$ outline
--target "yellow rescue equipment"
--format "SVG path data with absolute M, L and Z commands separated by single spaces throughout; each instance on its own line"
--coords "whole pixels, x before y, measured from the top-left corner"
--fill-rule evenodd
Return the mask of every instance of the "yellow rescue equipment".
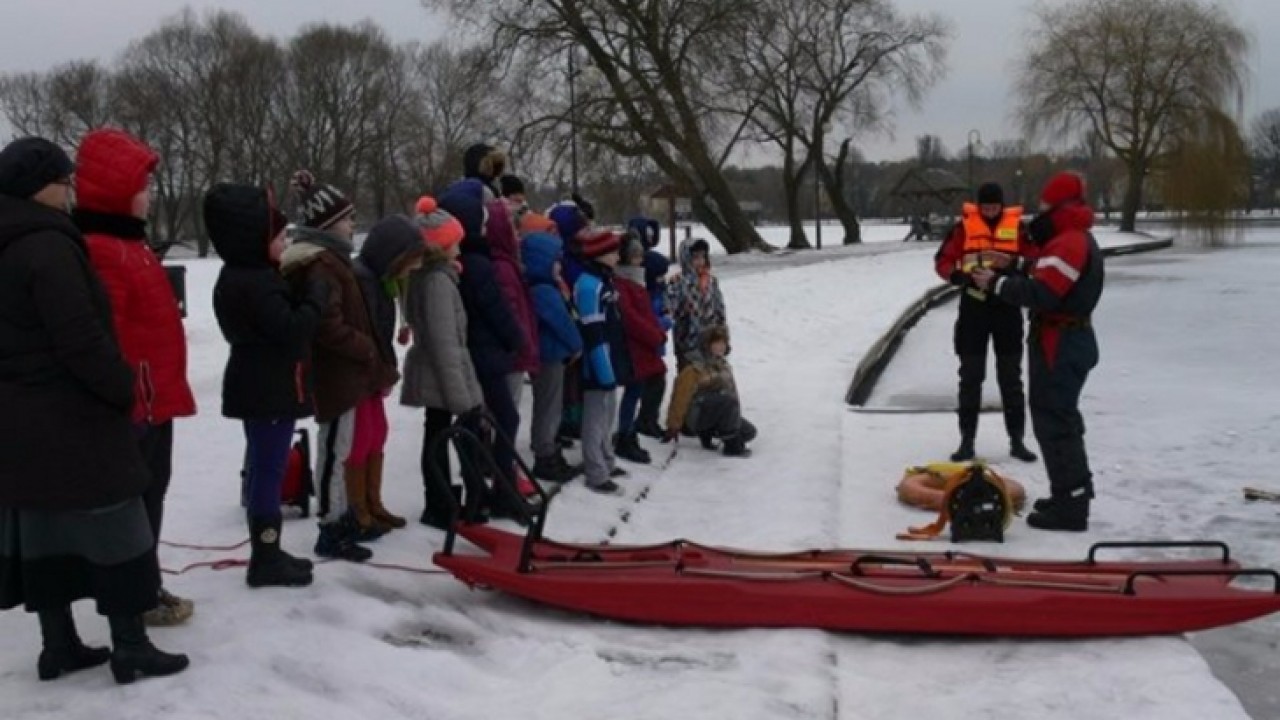
M 938 511 L 938 518 L 929 525 L 910 528 L 896 537 L 903 540 L 935 540 L 948 525 L 952 526 L 952 541 L 981 540 L 1003 541 L 1003 530 L 1011 524 L 1014 516 L 1025 505 L 1025 490 L 1020 484 L 997 473 L 984 463 L 933 463 L 907 468 L 897 488 L 898 497 L 904 503 Z

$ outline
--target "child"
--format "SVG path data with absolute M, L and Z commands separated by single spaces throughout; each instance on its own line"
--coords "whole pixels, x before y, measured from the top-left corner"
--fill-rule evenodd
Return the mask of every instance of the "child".
M 74 183 L 78 204 L 73 218 L 83 234 L 91 262 L 109 295 L 121 351 L 133 370 L 136 380 L 133 416 L 139 447 L 152 479 L 143 497 L 155 539 L 161 538 L 163 508 L 172 473 L 173 419 L 196 415 L 196 403 L 187 379 L 187 352 L 186 337 L 178 305 L 162 265 L 147 243 L 146 228 L 150 205 L 150 179 L 160 158 L 142 141 L 117 129 L 98 129 L 86 135 L 79 146 Z M 175 596 L 161 586 L 156 607 L 145 615 L 146 624 L 159 626 L 183 623 L 195 612 L 192 601 Z
M 476 196 L 464 191 L 449 191 L 439 199 L 440 207 L 459 220 L 465 231 L 460 245 L 462 270 L 459 287 L 468 322 L 468 346 L 487 410 L 492 414 L 502 434 L 513 442 L 521 419 L 508 385 L 508 375 L 513 372 L 517 355 L 522 350 L 526 337 L 504 297 L 498 282 L 490 245 L 486 237 L 487 211 Z M 514 448 L 506 440 L 495 438 L 492 457 L 501 471 L 510 472 L 515 465 Z M 520 518 L 524 515 L 514 506 L 508 493 L 494 492 L 490 509 L 495 516 Z
M 621 488 L 611 479 L 627 474 L 616 467 L 611 445 L 612 426 L 617 415 L 616 388 L 629 382 L 632 374 L 616 292 L 613 283 L 613 270 L 619 262 L 620 237 L 617 233 L 606 231 L 587 231 L 582 238 L 582 253 L 587 262 L 574 288 L 574 295 L 579 314 L 585 354 L 582 363 L 583 400 L 582 439 L 587 488 L 605 494 L 620 494 Z
M 282 271 L 291 282 L 304 286 L 318 280 L 328 286 L 328 298 L 312 347 L 316 417 L 319 427 L 315 476 L 320 496 L 320 531 L 315 547 L 317 556 L 362 562 L 373 556 L 371 551 L 356 544 L 377 533 L 373 526 L 359 526 L 350 510 L 349 498 L 366 498 L 367 467 L 350 462 L 357 424 L 356 409 L 363 400 L 384 390 L 381 365 L 369 317 L 351 262 L 354 206 L 335 187 L 317 184 L 309 171 L 296 172 L 292 184 L 299 197 L 301 226 L 295 231 L 295 241 L 281 255 Z
M 562 414 L 566 365 L 580 356 L 583 348 L 582 338 L 571 313 L 569 293 L 560 275 L 563 246 L 559 238 L 547 232 L 533 232 L 522 240 L 522 249 L 531 303 L 537 318 L 540 366 L 533 378 L 533 410 L 531 424 L 531 441 L 535 459 L 533 474 L 537 478 L 555 482 L 568 482 L 581 473 L 581 468 L 572 466 L 564 458 L 556 437 Z
M 615 285 L 617 289 L 627 345 L 634 368 L 632 380 L 626 386 L 620 406 L 617 434 L 614 441 L 614 449 L 617 456 L 633 462 L 648 464 L 651 460 L 649 454 L 639 444 L 635 429 L 636 411 L 646 387 L 653 378 L 665 378 L 666 366 L 661 353 L 667 336 L 654 312 L 645 284 L 645 248 L 640 239 L 629 233 L 623 245 L 621 262 L 616 271 Z
M 704 239 L 686 240 L 680 245 L 678 253 L 682 272 L 668 285 L 666 306 L 673 315 L 675 352 L 678 370 L 683 370 L 689 362 L 690 355 L 698 352 L 703 333 L 711 326 L 727 324 L 724 301 L 716 278 L 712 275 L 708 244 Z
M 515 354 L 512 370 L 507 377 L 508 386 L 514 403 L 519 406 L 526 375 L 536 373 L 539 368 L 537 321 L 529 301 L 529 295 L 520 256 L 520 250 L 508 204 L 502 200 L 490 202 L 486 227 L 495 277 L 503 298 L 510 309 L 523 336 L 523 343 L 519 352 Z
M 222 183 L 207 192 L 203 206 L 204 223 L 223 265 L 214 289 L 214 309 L 221 332 L 231 348 L 223 379 L 223 415 L 242 420 L 247 446 L 247 518 L 252 549 L 245 582 L 252 587 L 309 585 L 312 581 L 312 562 L 289 555 L 280 548 L 281 488 L 297 420 L 313 415 L 308 349 L 327 303 L 328 287 L 320 280 L 310 282 L 301 300 L 291 290 L 277 268 L 285 246 L 286 217 L 276 209 L 268 191 L 251 186 Z
M 665 335 L 672 330 L 673 323 L 666 305 L 667 276 L 671 263 L 657 248 L 661 228 L 656 220 L 644 218 L 632 219 L 630 224 L 631 230 L 641 236 L 646 250 L 644 254 L 645 284 L 654 313 Z M 664 361 L 662 373 L 655 375 L 645 382 L 641 397 L 635 425 L 636 432 L 660 440 L 665 433 L 658 420 L 666 385 L 666 365 Z M 667 350 L 665 343 L 660 350 L 660 356 L 665 357 Z
M 354 269 L 370 318 L 380 364 L 380 391 L 364 399 L 357 407 L 357 425 L 349 462 L 366 468 L 365 497 L 348 499 L 360 526 L 376 528 L 380 533 L 404 527 L 406 520 L 389 512 L 382 502 L 384 451 L 388 430 L 384 399 L 399 379 L 393 336 L 397 319 L 395 301 L 401 294 L 400 288 L 409 275 L 421 266 L 425 249 L 420 231 L 411 220 L 403 216 L 393 215 L 378 222 L 371 228 L 354 264 Z
M 437 437 L 450 428 L 455 417 L 483 409 L 483 395 L 468 349 L 468 319 L 459 290 L 459 266 L 457 259 L 465 231 L 457 219 L 438 207 L 434 198 L 424 197 L 419 201 L 417 222 L 426 245 L 422 268 L 411 275 L 403 309 L 414 340 L 405 357 L 401 404 L 425 408 L 425 429 L 420 459 L 425 501 L 420 523 L 440 529 L 447 529 L 450 521 L 450 500 L 431 478 L 433 462 L 446 478 L 451 478 L 448 446 L 441 444 L 434 458 L 429 451 Z M 461 499 L 462 487 L 452 486 L 455 499 Z
M 727 327 L 716 325 L 707 329 L 703 336 L 700 350 L 689 354 L 686 366 L 679 374 L 675 383 L 669 408 L 665 441 L 675 440 L 682 430 L 698 435 L 704 448 L 713 449 L 715 438 L 723 439 L 723 455 L 733 457 L 747 457 L 751 452 L 745 447 L 757 434 L 756 427 L 741 417 L 740 404 L 731 367 L 725 358 L 729 351 L 729 337 Z

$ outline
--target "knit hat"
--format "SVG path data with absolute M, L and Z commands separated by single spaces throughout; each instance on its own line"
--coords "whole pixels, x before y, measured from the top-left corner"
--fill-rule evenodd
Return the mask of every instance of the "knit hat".
M 70 177 L 75 167 L 66 152 L 50 141 L 40 137 L 25 137 L 9 143 L 0 153 L 0 194 L 12 197 L 26 199 L 31 197 L 51 183 Z
M 526 190 L 524 182 L 518 177 L 513 175 L 504 175 L 499 178 L 499 185 L 501 194 L 504 198 L 516 195 L 521 195 L 525 194 Z
M 317 184 L 314 175 L 305 169 L 296 172 L 291 181 L 291 185 L 297 194 L 299 202 L 298 213 L 304 226 L 316 229 L 326 230 L 353 213 L 354 205 L 335 187 L 325 184 Z
M 1063 171 L 1053 176 L 1044 187 L 1041 196 L 1041 202 L 1051 207 L 1056 207 L 1072 200 L 1083 202 L 1085 198 L 1085 187 L 1084 182 L 1080 175 L 1069 171 Z
M 992 182 L 987 182 L 980 186 L 977 192 L 976 199 L 978 204 L 1004 204 L 1004 195 L 1002 187 L 998 183 Z
M 530 211 L 524 214 L 520 221 L 519 231 L 522 236 L 537 232 L 545 232 L 554 234 L 558 234 L 558 227 L 551 219 L 544 215 Z
M 587 229 L 579 238 L 583 256 L 592 259 L 596 259 L 613 252 L 619 251 L 621 246 L 621 235 L 613 231 L 607 230 Z
M 713 342 L 722 341 L 729 345 L 729 331 L 726 325 L 718 324 L 709 327 L 702 333 L 702 347 L 708 351 Z
M 441 249 L 447 249 L 461 242 L 465 233 L 461 223 L 454 217 L 440 207 L 434 197 L 422 196 L 416 204 L 416 221 L 425 242 Z

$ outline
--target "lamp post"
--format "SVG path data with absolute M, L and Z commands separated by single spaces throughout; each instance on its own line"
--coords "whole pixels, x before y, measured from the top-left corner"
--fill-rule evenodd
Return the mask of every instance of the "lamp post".
M 816 234 L 816 250 L 822 250 L 821 198 L 821 187 L 820 166 L 822 158 L 825 135 L 831 131 L 832 125 L 829 121 L 821 124 L 819 134 L 815 139 L 814 149 L 814 207 Z
M 1023 178 L 1024 174 L 1022 169 L 1018 168 L 1015 172 L 1015 195 L 1018 205 L 1021 206 L 1025 205 L 1024 201 Z
M 974 177 L 975 145 L 981 145 L 981 137 L 980 132 L 976 129 L 971 129 L 968 134 L 968 182 L 971 200 L 974 196 Z
M 572 192 L 576 195 L 579 191 L 577 132 L 576 78 L 575 58 L 577 53 L 575 47 L 571 45 L 568 54 L 568 78 L 570 105 L 571 135 L 570 139 L 571 149 L 571 184 Z

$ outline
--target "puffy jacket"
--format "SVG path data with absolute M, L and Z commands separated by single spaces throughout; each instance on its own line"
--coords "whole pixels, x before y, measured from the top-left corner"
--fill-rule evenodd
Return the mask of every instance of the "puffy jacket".
M 213 290 L 213 305 L 219 328 L 231 348 L 222 384 L 222 412 L 225 417 L 256 420 L 309 417 L 314 411 L 309 348 L 325 305 L 324 287 L 312 288 L 309 296 L 299 297 L 268 258 L 270 202 L 265 190 L 247 185 L 219 184 L 206 195 L 203 208 L 205 225 L 214 247 L 224 263 Z
M 196 413 L 196 403 L 187 379 L 187 345 L 178 303 L 163 267 L 146 242 L 145 221 L 131 216 L 133 198 L 145 188 L 158 158 L 146 145 L 119 130 L 98 130 L 87 135 L 79 148 L 75 180 L 78 205 L 74 218 L 85 238 L 91 262 L 107 291 L 113 311 L 113 321 L 123 354 L 136 375 L 133 421 L 159 424 Z
M 632 380 L 632 366 L 612 273 L 608 268 L 593 262 L 585 270 L 574 286 L 575 304 L 579 312 L 579 323 L 584 343 L 583 381 L 585 389 L 612 390 L 621 385 L 629 384 Z
M 302 227 L 281 259 L 282 272 L 299 293 L 315 282 L 323 282 L 328 292 L 319 326 L 312 343 L 313 385 L 317 421 L 323 423 L 335 420 L 365 399 L 383 391 L 381 366 L 368 311 L 352 268 L 350 244 L 327 232 Z
M 508 204 L 503 199 L 490 203 L 487 238 L 491 249 L 496 280 L 504 298 L 523 336 L 522 346 L 514 359 L 513 368 L 515 372 L 536 373 L 540 365 L 537 320 L 529 300 L 529 294 L 521 264 L 519 247 Z
M 666 341 L 666 334 L 653 311 L 650 298 L 643 284 L 643 268 L 618 268 L 614 283 L 618 293 L 622 319 L 633 369 L 632 383 L 666 374 L 666 365 L 662 358 L 662 348 Z M 635 277 L 628 277 L 634 271 Z
M 428 246 L 423 268 L 411 275 L 405 297 L 405 316 L 415 338 L 405 357 L 400 403 L 408 406 L 442 409 L 454 414 L 460 414 L 483 404 L 483 396 L 467 345 L 468 333 L 468 320 L 458 288 L 459 278 L 454 264 L 437 248 Z
M 540 362 L 544 364 L 563 363 L 584 350 L 582 336 L 574 320 L 570 305 L 554 275 L 554 265 L 563 255 L 561 239 L 548 233 L 532 233 L 524 238 L 522 246 L 527 278 L 530 284 L 531 305 L 537 317 Z
M 0 196 L 0 435 L 4 440 L 4 451 L 0 453 L 0 507 L 58 511 L 104 507 L 140 495 L 150 482 L 129 417 L 134 405 L 133 374 L 115 341 L 110 304 L 98 278 L 91 268 L 80 233 L 65 214 L 31 201 Z

